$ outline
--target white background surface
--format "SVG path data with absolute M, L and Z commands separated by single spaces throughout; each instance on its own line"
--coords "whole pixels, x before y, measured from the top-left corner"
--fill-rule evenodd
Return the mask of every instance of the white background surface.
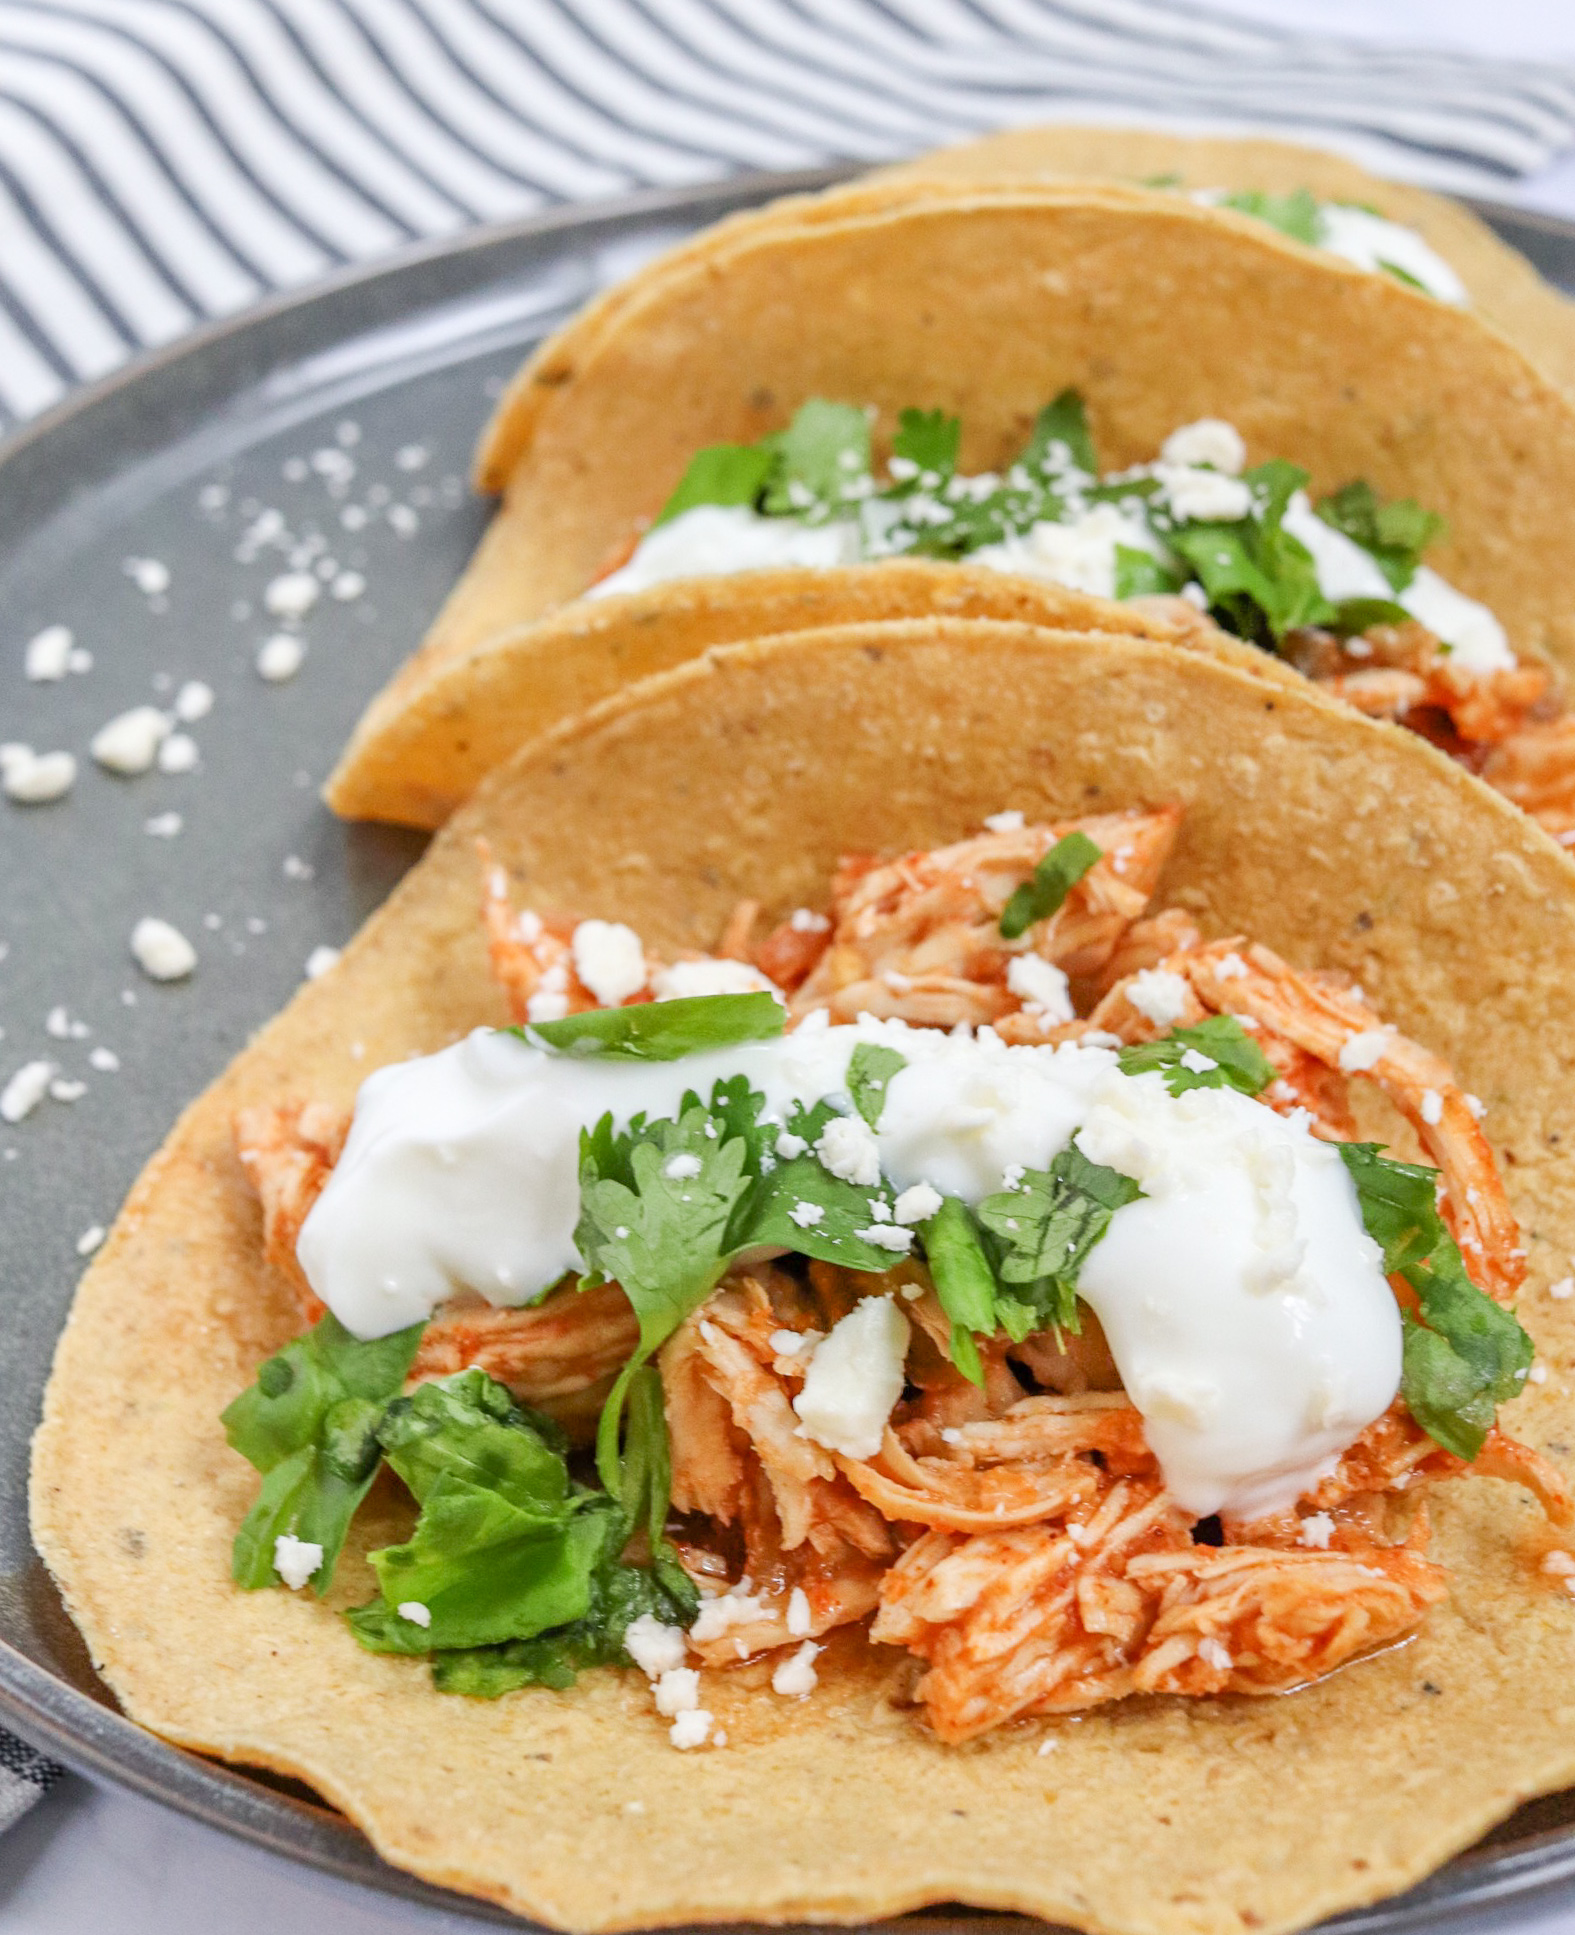
M 275 1935 L 457 1935 L 479 1923 L 424 1910 L 318 1877 L 139 1799 L 70 1777 L 0 1841 L 0 1935 Z M 1478 50 L 1487 55 L 1575 63 L 1575 0 L 1295 0 L 1211 0 L 1214 7 L 1285 26 L 1386 40 Z M 1512 1927 L 1521 1935 L 1575 1932 L 1575 1887 L 1517 1907 L 1448 1921 L 1453 1935 L 1476 1935 Z M 1575 155 L 1522 187 L 1515 199 L 1556 212 L 1575 215 Z

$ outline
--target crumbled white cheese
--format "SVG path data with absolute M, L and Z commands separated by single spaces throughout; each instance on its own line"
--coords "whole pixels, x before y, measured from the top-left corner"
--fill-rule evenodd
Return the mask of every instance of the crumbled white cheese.
M 340 571 L 333 577 L 329 587 L 331 596 L 338 602 L 350 602 L 360 597 L 366 589 L 366 579 L 362 573 L 349 569 Z
M 1433 1127 L 1442 1119 L 1443 1107 L 1442 1097 L 1437 1090 L 1428 1089 L 1423 1091 L 1420 1101 L 1420 1113 L 1425 1124 Z
M 329 972 L 338 962 L 341 957 L 341 949 L 324 944 L 314 948 L 306 960 L 304 969 L 307 980 L 314 980 Z
M 1181 1067 L 1191 1072 L 1200 1074 L 1215 1070 L 1220 1063 L 1189 1046 L 1183 1052 L 1180 1058 Z
M 812 1693 L 819 1681 L 814 1662 L 822 1648 L 812 1640 L 805 1640 L 793 1655 L 775 1667 L 771 1681 L 773 1692 L 786 1697 L 802 1697 Z
M 1391 1050 L 1391 1031 L 1387 1027 L 1356 1032 L 1348 1036 L 1339 1051 L 1338 1067 L 1345 1073 L 1362 1073 L 1371 1069 Z
M 943 1202 L 942 1194 L 931 1185 L 921 1181 L 904 1190 L 897 1196 L 893 1208 L 895 1223 L 911 1227 L 927 1220 L 939 1212 Z
M 815 1153 L 822 1164 L 832 1175 L 859 1187 L 874 1187 L 880 1182 L 880 1161 L 875 1135 L 862 1118 L 855 1116 L 838 1116 L 829 1121 L 815 1144 Z
M 1029 1012 L 1039 1014 L 1051 1022 L 1071 1022 L 1075 1017 L 1067 976 L 1063 970 L 1036 954 L 1026 953 L 1013 956 L 1008 963 L 1007 988 L 1022 1001 Z
M 1482 1120 L 1486 1113 L 1486 1105 L 1481 1099 L 1472 1093 L 1466 1092 L 1463 1098 L 1469 1111 L 1477 1121 Z
M 1216 978 L 1223 980 L 1245 978 L 1249 972 L 1247 965 L 1237 953 L 1231 952 L 1221 958 L 1215 965 Z
M 75 1247 L 77 1255 L 85 1257 L 92 1254 L 104 1243 L 106 1232 L 101 1225 L 93 1224 L 78 1237 Z
M 63 1005 L 57 1005 L 49 1011 L 45 1021 L 45 1032 L 53 1038 L 61 1040 L 70 1038 L 73 1032 L 68 1011 Z M 85 1025 L 82 1030 L 83 1036 L 87 1032 Z
M 1547 1293 L 1551 1299 L 1558 1301 L 1566 1301 L 1575 1296 L 1575 1276 L 1567 1276 L 1549 1284 Z
M 699 1176 L 702 1169 L 702 1162 L 698 1156 L 681 1152 L 671 1157 L 663 1167 L 662 1175 L 671 1180 L 688 1180 Z
M 774 1146 L 776 1154 L 784 1160 L 792 1160 L 804 1154 L 809 1145 L 805 1139 L 784 1129 L 778 1135 Z
M 144 824 L 144 832 L 152 837 L 163 838 L 173 838 L 179 835 L 184 825 L 182 814 L 172 810 L 149 817 Z
M 813 1630 L 812 1610 L 807 1595 L 802 1587 L 795 1586 L 790 1594 L 786 1617 L 787 1631 L 795 1638 L 806 1638 Z
M 789 1219 L 801 1229 L 807 1229 L 822 1223 L 826 1211 L 822 1205 L 806 1201 L 799 1201 L 788 1210 Z
M 1298 1543 L 1306 1548 L 1328 1549 L 1334 1529 L 1334 1521 L 1328 1513 L 1320 1512 L 1309 1516 L 1301 1521 L 1298 1536 Z
M 1232 1658 L 1227 1648 L 1218 1640 L 1212 1637 L 1204 1637 L 1198 1644 L 1198 1657 L 1207 1665 L 1220 1671 L 1229 1671 L 1232 1666 Z
M 151 598 L 157 598 L 168 590 L 171 580 L 170 570 L 162 561 L 151 558 L 127 557 L 123 563 L 123 570 L 140 591 Z
M 651 978 L 651 987 L 658 1001 L 705 996 L 738 994 L 761 991 L 780 995 L 774 984 L 760 971 L 745 963 L 725 958 L 681 962 L 656 970 Z
M 287 855 L 283 861 L 281 870 L 285 879 L 304 882 L 312 880 L 315 876 L 315 868 L 299 856 L 292 853 Z
M 798 908 L 790 915 L 789 926 L 793 932 L 822 933 L 829 931 L 831 923 L 827 916 L 806 908 Z
M 118 1072 L 121 1065 L 119 1057 L 108 1046 L 96 1046 L 90 1051 L 89 1060 L 92 1067 L 101 1072 Z
M 661 1673 L 655 1680 L 653 1694 L 657 1711 L 665 1717 L 672 1718 L 680 1714 L 697 1710 L 700 1706 L 699 1683 L 699 1672 L 697 1668 L 677 1666 Z
M 642 943 L 633 929 L 623 923 L 594 919 L 580 922 L 574 930 L 571 947 L 575 973 L 582 984 L 603 1006 L 618 1006 L 646 986 L 646 967 Z
M 285 620 L 298 620 L 304 617 L 317 602 L 320 587 L 316 578 L 307 571 L 293 571 L 278 576 L 269 583 L 264 593 L 264 606 L 272 616 Z
M 970 553 L 967 562 L 972 565 L 1043 579 L 1108 599 L 1116 594 L 1117 551 L 1122 548 L 1157 554 L 1160 546 L 1143 518 L 1114 503 L 1101 503 L 1064 522 L 1039 521 L 1023 534 L 1010 534 L 1003 540 Z
M 1188 1008 L 1188 984 L 1182 976 L 1165 969 L 1154 968 L 1141 971 L 1124 984 L 1123 991 L 1130 1005 L 1156 1026 L 1169 1028 L 1181 1021 Z
M 910 1229 L 888 1222 L 875 1222 L 872 1226 L 855 1230 L 854 1236 L 876 1247 L 883 1248 L 896 1254 L 905 1255 L 911 1250 L 913 1233 Z
M 292 1590 L 301 1590 L 321 1566 L 325 1548 L 319 1543 L 301 1540 L 291 1533 L 277 1535 L 274 1545 L 274 1567 L 283 1583 Z
M 891 1297 L 864 1297 L 831 1331 L 815 1352 L 801 1390 L 793 1402 L 805 1436 L 831 1450 L 862 1460 L 878 1453 L 886 1423 L 903 1390 L 905 1361 L 910 1325 Z
M 137 922 L 130 937 L 131 951 L 138 964 L 151 979 L 158 981 L 173 981 L 190 975 L 197 964 L 197 954 L 189 941 L 172 925 L 156 917 L 145 917 Z
M 531 1023 L 553 1022 L 567 1017 L 569 1010 L 569 998 L 564 990 L 542 986 L 527 999 L 527 1021 Z
M 49 1091 L 52 1098 L 63 1103 L 73 1103 L 80 1099 L 87 1091 L 85 1082 L 57 1077 L 51 1081 Z
M 172 729 L 168 715 L 149 705 L 142 705 L 130 709 L 107 722 L 94 736 L 89 746 L 93 757 L 107 769 L 126 776 L 141 774 L 153 765 L 160 746 Z
M 406 1601 L 398 1603 L 396 1610 L 399 1617 L 423 1629 L 430 1628 L 432 1621 L 431 1609 L 425 1604 L 417 1601 Z
M 186 733 L 171 733 L 158 745 L 157 762 L 160 771 L 167 774 L 185 774 L 194 771 L 199 763 L 199 752 L 195 741 Z
M 280 633 L 269 637 L 258 650 L 255 662 L 258 675 L 268 682 L 283 682 L 293 677 L 299 670 L 304 660 L 306 648 L 301 640 L 288 634 Z
M 703 1746 L 709 1737 L 713 1723 L 713 1716 L 708 1710 L 696 1708 L 679 1714 L 673 1721 L 669 1731 L 669 1738 L 672 1745 L 680 1751 L 686 1751 Z
M 1248 516 L 1253 508 L 1252 494 L 1248 485 L 1239 478 L 1216 470 L 1162 462 L 1152 467 L 1159 480 L 1164 499 L 1175 518 L 1184 522 L 1234 522 Z
M 0 748 L 0 784 L 8 798 L 19 804 L 49 803 L 62 797 L 74 783 L 77 767 L 74 755 L 62 750 L 39 754 L 26 745 L 10 744 Z
M 1542 1363 L 1535 1363 L 1527 1373 L 1527 1381 L 1533 1384 L 1540 1385 L 1547 1384 L 1549 1373 L 1546 1365 Z
M 75 638 L 69 628 L 59 623 L 45 628 L 31 639 L 25 649 L 24 669 L 27 679 L 36 682 L 52 682 L 64 679 L 68 670 Z
M 1021 830 L 1025 823 L 1024 813 L 1017 809 L 1009 809 L 985 817 L 983 824 L 988 831 L 999 834 Z
M 682 1666 L 687 1650 L 686 1636 L 682 1628 L 664 1623 L 653 1614 L 645 1613 L 632 1620 L 625 1630 L 623 1644 L 625 1652 L 650 1679 L 659 1679 L 662 1675 Z
M 697 1645 L 709 1643 L 723 1636 L 735 1625 L 750 1624 L 767 1617 L 766 1607 L 759 1597 L 737 1586 L 723 1594 L 701 1601 L 696 1618 L 689 1631 L 689 1638 Z
M 1575 1577 L 1575 1554 L 1561 1548 L 1554 1548 L 1545 1554 L 1541 1562 L 1541 1570 L 1549 1576 L 1563 1578 Z
M 45 1059 L 26 1063 L 14 1072 L 0 1093 L 0 1118 L 9 1124 L 18 1124 L 45 1098 L 55 1067 Z
M 183 723 L 194 723 L 205 717 L 212 711 L 215 701 L 215 694 L 209 685 L 199 680 L 188 680 L 177 690 L 173 708 L 177 719 Z
M 1227 476 L 1238 477 L 1246 465 L 1245 442 L 1233 425 L 1221 419 L 1206 418 L 1178 428 L 1166 438 L 1161 448 L 1161 457 L 1168 465 L 1192 468 L 1206 466 Z

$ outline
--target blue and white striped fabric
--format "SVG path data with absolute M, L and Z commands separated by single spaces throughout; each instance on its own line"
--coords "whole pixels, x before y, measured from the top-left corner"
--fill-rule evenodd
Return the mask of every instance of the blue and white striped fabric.
M 1489 193 L 1575 146 L 1575 70 L 1295 36 L 1165 0 L 0 0 L 0 432 L 199 323 L 407 245 L 576 200 L 760 169 L 889 158 L 1014 123 L 1054 118 L 1252 128 L 1340 147 L 1388 173 Z M 57 1769 L 0 1731 L 0 1829 L 43 1791 Z
M 1258 127 L 1342 146 L 1394 173 L 1481 190 L 1544 166 L 1575 139 L 1575 71 L 1294 36 L 1164 0 L 0 0 L 0 429 L 212 317 L 408 244 L 572 200 L 694 181 L 739 169 L 793 169 L 835 158 L 882 159 L 1015 122 L 1053 117 Z

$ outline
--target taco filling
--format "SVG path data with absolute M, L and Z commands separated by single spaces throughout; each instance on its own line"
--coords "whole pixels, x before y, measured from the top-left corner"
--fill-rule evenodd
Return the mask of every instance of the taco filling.
M 1250 190 L 1198 189 L 1189 198 L 1200 205 L 1224 207 L 1263 221 L 1295 241 L 1327 251 L 1368 272 L 1386 274 L 1411 288 L 1450 304 L 1467 305 L 1471 297 L 1457 272 L 1416 230 L 1382 216 L 1376 209 L 1362 204 L 1320 199 L 1304 187 L 1284 193 Z M 1177 186 L 1175 177 L 1159 178 L 1147 185 L 1159 187 Z
M 1182 814 L 1165 807 L 1038 827 L 1007 811 L 955 847 L 840 864 L 825 913 L 801 910 L 766 935 L 746 901 L 709 957 L 657 960 L 624 924 L 519 913 L 489 865 L 483 907 L 493 966 L 520 1024 L 372 1074 L 349 1118 L 300 1097 L 242 1111 L 235 1130 L 271 1260 L 294 1281 L 306 1324 L 224 1415 L 229 1439 L 265 1476 L 233 1550 L 239 1584 L 327 1590 L 351 1519 L 385 1463 L 415 1501 L 410 1537 L 371 1554 L 381 1593 L 347 1617 L 363 1646 L 428 1659 L 439 1690 L 492 1697 L 608 1664 L 644 1670 L 675 1747 L 720 1746 L 704 1676 L 769 1654 L 776 1697 L 806 1698 L 834 1628 L 911 1657 L 904 1692 L 944 1742 L 1141 1693 L 1196 1697 L 1288 1691 L 1411 1632 L 1449 1586 L 1427 1549 L 1429 1488 L 1472 1469 L 1523 1484 L 1560 1525 L 1572 1509 L 1558 1473 L 1494 1422 L 1532 1372 L 1532 1344 L 1511 1312 L 1525 1253 L 1471 1096 L 1337 977 L 1299 971 L 1246 936 L 1205 942 L 1183 909 L 1150 907 Z M 1360 1133 L 1354 1110 L 1375 1096 L 1407 1123 L 1428 1162 L 1403 1161 Z
M 1441 746 L 1567 842 L 1575 837 L 1575 726 L 1543 665 L 1518 662 L 1497 617 L 1421 561 L 1444 531 L 1443 519 L 1412 500 L 1385 501 L 1361 479 L 1313 503 L 1306 472 L 1281 459 L 1247 468 L 1244 443 L 1232 425 L 1212 418 L 1177 428 L 1154 462 L 1102 477 L 1080 398 L 1068 390 L 1041 412 L 1026 447 L 1003 474 L 958 472 L 961 422 L 940 412 L 903 410 L 884 479 L 875 473 L 868 415 L 856 406 L 811 399 L 786 429 L 750 445 L 715 445 L 699 452 L 649 530 L 616 558 L 588 595 L 641 591 L 665 581 L 776 567 L 826 568 L 899 557 L 962 561 L 1111 599 L 1163 599 L 1165 613 L 1215 625 L 1281 657 L 1355 709 L 1404 724 Z

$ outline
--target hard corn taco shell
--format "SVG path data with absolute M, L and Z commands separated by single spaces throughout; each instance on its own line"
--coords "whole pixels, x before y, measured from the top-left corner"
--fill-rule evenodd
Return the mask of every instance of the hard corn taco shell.
M 1545 1297 L 1575 1246 L 1575 1191 L 1565 1153 L 1575 1132 L 1575 871 L 1526 821 L 1415 738 L 1157 641 L 938 618 L 833 629 L 717 651 L 633 688 L 527 747 L 490 777 L 329 974 L 306 988 L 172 1131 L 85 1278 L 59 1351 L 33 1458 L 34 1534 L 101 1669 L 133 1718 L 183 1745 L 300 1777 L 353 1818 L 391 1862 L 559 1926 L 586 1931 L 737 1918 L 861 1920 L 951 1898 L 1121 1935 L 1268 1935 L 1405 1887 L 1530 1796 L 1575 1778 L 1575 1603 L 1536 1572 L 1543 1522 L 1518 1490 L 1484 1478 L 1440 1488 L 1435 1546 L 1454 1587 L 1414 1641 L 1276 1700 L 1137 1701 L 944 1749 L 894 1697 L 896 1657 L 844 1633 L 821 1659 L 821 1686 L 802 1703 L 773 1696 L 761 1667 L 705 1677 L 727 1747 L 678 1757 L 639 1674 L 601 1669 L 569 1692 L 531 1691 L 490 1703 L 436 1694 L 421 1664 L 363 1653 L 329 1605 L 278 1589 L 247 1594 L 228 1583 L 228 1549 L 257 1481 L 224 1443 L 218 1413 L 294 1328 L 284 1292 L 259 1262 L 259 1215 L 230 1148 L 236 1106 L 295 1094 L 346 1104 L 369 1069 L 504 1017 L 478 931 L 476 838 L 484 835 L 534 905 L 631 920 L 656 948 L 711 945 L 736 896 L 759 895 L 770 917 L 821 898 L 838 855 L 951 841 L 1008 804 L 1038 819 L 1178 799 L 1189 809 L 1161 899 L 1185 902 L 1212 933 L 1250 932 L 1299 962 L 1355 973 L 1384 1015 L 1447 1056 L 1479 1095 L 1532 1251 L 1523 1312 L 1553 1375 L 1511 1407 L 1510 1428 L 1567 1465 L 1575 1438 L 1575 1306 Z M 377 1493 L 332 1604 L 370 1596 L 363 1550 L 396 1534 L 397 1504 Z
M 342 816 L 435 828 L 520 744 L 632 682 L 683 662 L 713 645 L 842 623 L 937 615 L 1003 620 L 1148 637 L 1222 656 L 1268 679 L 1301 681 L 1287 666 L 1204 622 L 1181 623 L 1148 610 L 977 567 L 894 560 L 874 567 L 752 572 L 697 579 L 595 601 L 575 601 L 533 625 L 515 627 L 457 652 L 426 646 L 413 657 L 365 713 L 323 791 L 328 804 Z
M 1321 200 L 1360 204 L 1419 233 L 1463 280 L 1476 313 L 1499 328 L 1565 390 L 1575 389 L 1575 305 L 1537 273 L 1531 263 L 1460 202 L 1409 184 L 1391 181 L 1329 151 L 1254 137 L 1194 136 L 1147 129 L 1068 125 L 1013 129 L 919 157 L 865 176 L 863 184 L 906 186 L 937 179 L 997 180 L 1007 176 L 1062 177 L 1172 186 L 1180 191 L 1218 189 L 1285 194 L 1304 187 Z
M 424 645 L 420 671 L 378 702 L 355 746 L 359 759 L 452 669 L 507 631 L 525 662 L 533 649 L 521 629 L 578 596 L 659 508 L 696 450 L 713 441 L 756 439 L 814 394 L 875 405 L 878 450 L 911 403 L 961 414 L 965 468 L 997 467 L 1020 448 L 1041 405 L 1069 383 L 1084 391 L 1102 460 L 1111 468 L 1151 458 L 1177 424 L 1214 414 L 1238 424 L 1253 461 L 1282 455 L 1307 467 L 1319 492 L 1363 476 L 1388 496 L 1412 496 L 1446 515 L 1452 535 L 1435 560 L 1450 579 L 1499 613 L 1517 649 L 1575 662 L 1575 601 L 1557 567 L 1575 487 L 1575 407 L 1498 332 L 1475 317 L 1290 241 L 1248 216 L 1197 207 L 1180 196 L 1104 184 L 974 182 L 862 185 L 738 219 L 638 275 L 619 297 L 542 348 L 505 399 L 483 444 L 481 474 L 506 500 Z M 352 810 L 384 812 L 374 790 Z

